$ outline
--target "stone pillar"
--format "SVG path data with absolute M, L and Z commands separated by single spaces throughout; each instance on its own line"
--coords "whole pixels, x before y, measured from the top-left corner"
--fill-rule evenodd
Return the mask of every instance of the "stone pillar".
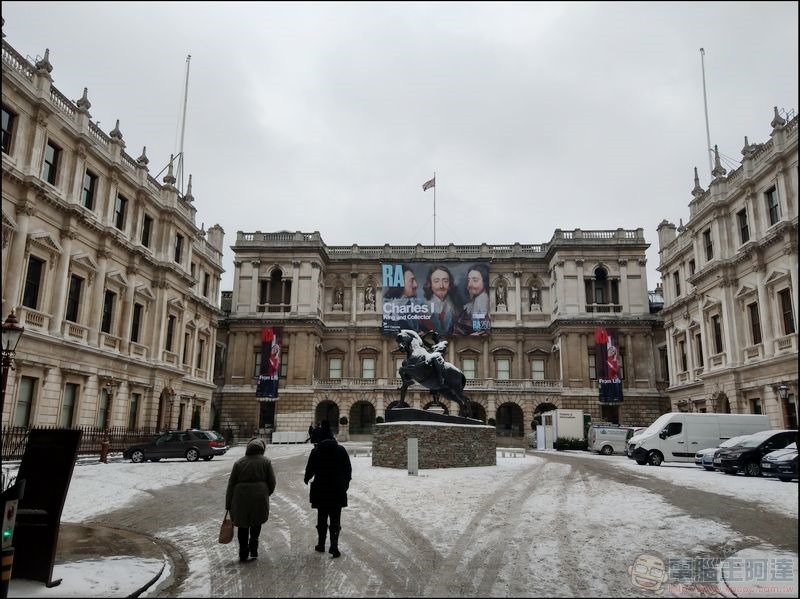
M 254 313 L 258 311 L 258 307 L 257 307 L 259 299 L 258 295 L 259 279 L 259 272 L 260 262 L 256 260 L 250 261 L 251 273 L 251 283 L 249 307 L 248 312 Z M 269 298 L 267 298 L 267 302 L 269 302 Z
M 355 324 L 356 320 L 357 306 L 357 278 L 358 274 L 355 272 L 351 272 L 351 324 Z
M 25 200 L 17 206 L 16 217 L 17 228 L 14 232 L 10 247 L 8 259 L 3 277 L 3 288 L 2 292 L 3 300 L 3 309 L 2 318 L 6 317 L 9 312 L 19 306 L 21 283 L 25 276 L 27 266 L 25 258 L 30 218 L 34 213 L 33 204 L 29 201 Z
M 521 316 L 521 307 L 522 303 L 521 288 L 521 272 L 515 269 L 514 274 L 515 291 L 516 295 L 515 308 L 515 313 L 517 324 L 521 325 L 522 321 Z
M 586 298 L 585 289 L 584 272 L 583 267 L 584 263 L 584 259 L 576 259 L 575 262 L 576 265 L 577 279 L 578 309 L 579 313 L 586 313 Z
M 122 305 L 121 320 L 121 352 L 127 353 L 129 349 L 130 343 L 132 320 L 131 322 L 138 268 L 134 266 L 128 266 L 127 271 L 128 287 L 127 285 L 125 299 Z
M 88 339 L 89 345 L 98 345 L 100 331 L 100 327 L 102 322 L 104 295 L 107 266 L 110 253 L 107 249 L 103 248 L 98 251 L 98 266 L 91 294 L 91 306 L 89 324 Z
M 238 314 L 240 298 L 241 270 L 242 260 L 234 260 L 234 281 L 231 300 L 231 310 L 232 314 Z
M 292 315 L 298 314 L 299 294 L 299 285 L 301 262 L 298 260 L 292 260 L 292 266 L 293 270 L 292 275 L 292 287 L 290 297 L 290 311 Z
M 636 361 L 634 357 L 636 354 L 633 342 L 633 337 L 628 333 L 625 334 L 626 346 L 626 353 L 627 359 L 625 362 L 626 371 L 624 374 L 626 379 L 630 380 L 630 387 L 634 389 L 636 378 Z
M 622 306 L 622 312 L 626 314 L 630 312 L 630 293 L 628 279 L 628 263 L 627 259 L 620 259 L 618 262 L 620 270 L 619 299 Z
M 766 283 L 766 269 L 763 265 L 759 265 L 757 280 L 758 307 L 761 320 L 762 338 L 765 359 L 771 357 L 775 354 L 775 334 L 772 309 L 769 299 Z
M 62 253 L 59 258 L 56 277 L 54 283 L 54 291 L 55 295 L 51 307 L 51 315 L 49 331 L 50 335 L 60 337 L 62 336 L 61 329 L 62 324 L 65 314 L 65 302 L 70 283 L 69 278 L 69 269 L 71 257 L 71 250 L 73 239 L 77 237 L 77 232 L 68 224 L 61 236 Z

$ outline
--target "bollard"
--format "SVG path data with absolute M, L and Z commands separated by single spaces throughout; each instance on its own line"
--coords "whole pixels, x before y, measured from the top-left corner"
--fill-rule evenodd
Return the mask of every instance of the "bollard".
M 414 476 L 418 475 L 418 438 L 409 438 L 407 442 L 407 452 L 408 470 L 408 474 Z

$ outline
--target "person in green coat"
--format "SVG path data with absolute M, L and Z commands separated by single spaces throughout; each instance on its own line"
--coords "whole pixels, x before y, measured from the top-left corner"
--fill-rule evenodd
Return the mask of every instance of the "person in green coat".
M 239 544 L 239 562 L 246 562 L 258 556 L 258 540 L 262 526 L 269 518 L 269 496 L 275 491 L 276 479 L 271 462 L 265 455 L 266 444 L 262 439 L 254 438 L 248 442 L 244 456 L 235 462 L 229 477 L 226 493 L 225 506 L 230 512 L 231 520 L 236 527 Z

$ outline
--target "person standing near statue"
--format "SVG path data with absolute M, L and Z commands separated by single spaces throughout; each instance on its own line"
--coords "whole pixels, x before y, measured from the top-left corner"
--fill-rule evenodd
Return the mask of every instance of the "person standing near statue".
M 308 484 L 310 480 L 310 501 L 312 508 L 317 509 L 317 522 L 318 542 L 314 549 L 318 552 L 324 552 L 327 534 L 330 530 L 330 546 L 328 551 L 334 559 L 341 556 L 338 546 L 339 535 L 341 530 L 341 510 L 348 505 L 347 494 L 352 476 L 352 469 L 348 453 L 332 436 L 317 443 L 310 453 L 305 470 L 304 483 Z

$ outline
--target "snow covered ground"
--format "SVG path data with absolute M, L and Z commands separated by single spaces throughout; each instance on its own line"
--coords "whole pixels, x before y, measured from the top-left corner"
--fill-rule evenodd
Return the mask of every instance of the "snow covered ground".
M 571 466 L 546 461 L 546 452 L 530 452 L 526 458 L 497 457 L 497 467 L 460 468 L 421 470 L 418 476 L 409 476 L 405 470 L 372 467 L 370 457 L 353 458 L 352 508 L 361 500 L 378 500 L 401 513 L 415 513 L 415 523 L 436 550 L 447 556 L 458 539 L 463 537 L 467 519 L 454 505 L 485 505 L 485 499 L 503 486 L 531 485 L 527 475 L 536 470 L 543 481 L 520 509 L 520 524 L 538 530 L 565 526 L 564 511 L 571 510 L 606 526 L 614 538 L 602 539 L 603 544 L 620 547 L 641 535 L 643 517 L 652 518 L 650 536 L 667 555 L 680 555 L 680 551 L 707 547 L 710 539 L 732 538 L 733 530 L 718 522 L 698 518 L 675 508 L 659 496 L 639 488 L 594 478 L 575 480 L 576 492 L 563 495 L 563 487 L 548 487 L 546 474 L 561 475 Z M 234 447 L 224 458 L 191 465 L 179 460 L 143 465 L 124 462 L 119 455 L 111 456 L 107 465 L 98 463 L 96 457 L 77 461 L 61 521 L 79 523 L 114 510 L 147 495 L 149 491 L 183 483 L 201 483 L 217 475 L 228 472 L 234 460 L 243 455 L 244 446 Z M 554 452 L 587 461 L 600 460 L 641 476 L 662 478 L 673 484 L 757 503 L 762 509 L 798 518 L 798 484 L 763 478 L 750 478 L 706 471 L 693 464 L 665 464 L 659 467 L 641 466 L 623 456 L 606 456 L 576 452 Z M 152 565 L 123 560 L 100 571 L 95 563 L 69 564 L 57 567 L 74 569 L 55 573 L 65 579 L 59 587 L 26 586 L 24 581 L 14 581 L 9 597 L 114 597 L 113 587 L 126 588 L 149 575 Z M 797 596 L 797 553 L 782 552 L 766 544 L 749 550 L 749 556 L 791 563 L 792 575 L 786 587 L 766 594 L 763 588 L 751 585 L 750 591 L 739 589 L 738 596 Z M 568 559 L 591 572 L 604 572 L 604 553 L 593 548 L 592 530 L 569 530 L 575 555 Z M 521 561 L 535 568 L 555 559 L 552 554 L 559 552 L 550 539 L 538 537 L 536 544 L 520 545 L 514 552 L 528 555 Z M 267 452 L 279 468 L 280 461 L 309 452 L 309 445 L 270 445 Z M 515 595 L 513 586 L 503 591 L 520 572 L 499 570 L 489 591 L 492 596 Z M 553 575 L 552 588 L 559 589 L 561 557 L 550 568 L 527 573 L 546 583 L 547 576 Z M 602 596 L 609 591 L 601 577 L 585 589 L 587 596 Z M 506 518 L 508 506 L 498 505 L 495 513 L 484 514 L 487 520 Z M 192 564 L 190 575 L 202 580 L 206 573 Z M 632 493 L 647 494 L 647 501 L 629 501 Z M 667 594 L 677 596 L 688 593 L 673 589 Z M 78 577 L 75 568 L 85 568 Z

